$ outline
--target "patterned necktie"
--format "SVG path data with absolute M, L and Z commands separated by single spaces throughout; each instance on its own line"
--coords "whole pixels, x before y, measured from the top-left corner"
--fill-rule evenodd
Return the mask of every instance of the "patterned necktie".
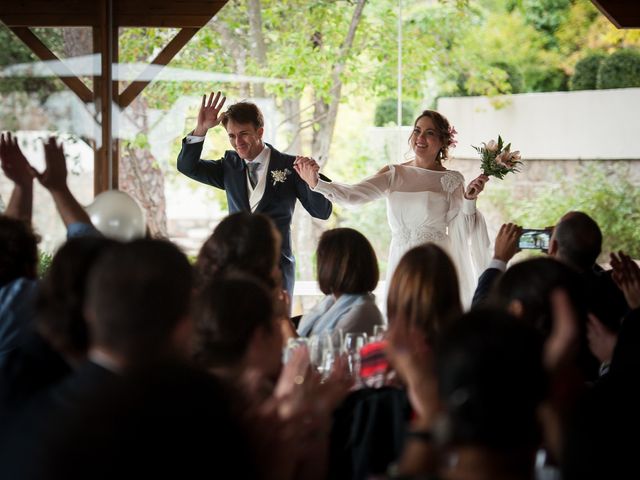
M 252 162 L 247 162 L 247 166 L 249 177 L 249 178 L 252 188 L 256 188 L 255 187 L 258 182 L 258 172 L 260 165 L 261 164 L 256 162 L 250 161 Z

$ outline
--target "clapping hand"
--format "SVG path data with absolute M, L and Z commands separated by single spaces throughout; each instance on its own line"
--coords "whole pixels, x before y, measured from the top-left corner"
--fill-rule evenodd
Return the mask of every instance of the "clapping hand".
M 31 185 L 36 173 L 29 163 L 19 147 L 17 137 L 12 137 L 11 133 L 7 132 L 8 133 L 0 135 L 0 162 L 3 170 L 6 176 L 17 185 L 23 187 Z
M 489 181 L 489 177 L 487 175 L 481 174 L 469 183 L 468 187 L 465 191 L 464 196 L 466 199 L 471 200 L 477 199 L 478 195 L 483 191 L 485 184 Z
M 67 189 L 67 172 L 66 161 L 62 144 L 57 143 L 55 137 L 50 137 L 46 143 L 44 143 L 45 161 L 46 166 L 44 171 L 40 173 L 34 171 L 36 176 L 41 184 L 52 193 L 64 191 Z
M 193 133 L 195 136 L 204 136 L 209 129 L 218 125 L 222 120 L 219 114 L 226 100 L 226 97 L 222 96 L 219 90 L 215 95 L 211 92 L 207 101 L 206 94 L 203 95 L 201 107 L 198 114 L 198 121 L 197 126 Z
M 294 162 L 293 166 L 295 170 L 298 174 L 311 188 L 315 188 L 318 182 L 319 176 L 319 170 L 320 168 L 318 164 L 314 159 L 307 157 L 297 156 Z
M 628 304 L 631 309 L 640 308 L 640 268 L 632 258 L 619 250 L 617 257 L 615 253 L 611 253 L 610 257 L 610 261 L 613 271 L 612 278 L 623 293 Z

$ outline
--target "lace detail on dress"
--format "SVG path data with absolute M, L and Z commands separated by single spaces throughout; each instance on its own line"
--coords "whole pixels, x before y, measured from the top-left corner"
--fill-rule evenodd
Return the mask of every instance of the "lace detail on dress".
M 431 226 L 423 225 L 418 227 L 410 229 L 408 228 L 402 228 L 397 231 L 395 235 L 399 242 L 407 247 L 407 249 L 427 242 L 440 243 L 446 240 L 446 233 Z
M 455 191 L 457 187 L 465 181 L 461 173 L 452 171 L 451 172 L 447 172 L 442 175 L 441 180 L 441 184 L 444 191 L 448 193 Z

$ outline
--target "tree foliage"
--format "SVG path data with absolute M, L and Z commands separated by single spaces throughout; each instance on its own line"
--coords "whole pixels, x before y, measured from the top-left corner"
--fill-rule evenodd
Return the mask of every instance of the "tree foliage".
M 596 85 L 598 89 L 640 87 L 640 51 L 633 49 L 622 49 L 613 53 L 609 56 L 603 59 L 598 70 L 597 80 Z

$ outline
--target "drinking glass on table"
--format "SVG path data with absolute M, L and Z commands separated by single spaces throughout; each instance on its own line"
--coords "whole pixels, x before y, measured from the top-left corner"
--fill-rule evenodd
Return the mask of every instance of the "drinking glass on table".
M 287 364 L 291 356 L 293 351 L 297 348 L 303 345 L 308 345 L 308 339 L 304 337 L 298 337 L 296 338 L 288 338 L 287 344 L 283 350 L 283 364 Z
M 344 343 L 344 352 L 347 354 L 348 358 L 349 369 L 352 376 L 356 381 L 357 386 L 360 382 L 360 371 L 361 363 L 360 350 L 367 342 L 367 333 L 352 333 L 354 332 L 345 334 Z
M 369 340 L 372 341 L 379 341 L 383 340 L 386 335 L 387 331 L 387 325 L 376 325 L 374 326 L 373 337 Z
M 328 374 L 333 364 L 333 361 L 336 342 L 330 332 L 324 332 L 319 334 L 313 335 L 309 338 L 310 363 L 322 374 Z

